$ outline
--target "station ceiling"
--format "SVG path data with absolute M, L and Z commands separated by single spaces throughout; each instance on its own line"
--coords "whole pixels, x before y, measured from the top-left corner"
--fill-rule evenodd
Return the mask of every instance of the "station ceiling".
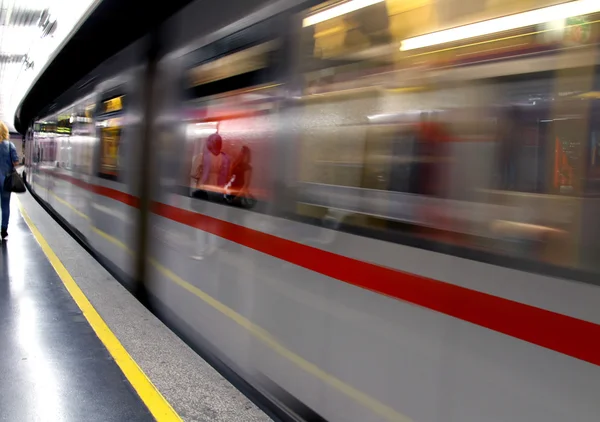
M 10 85 L 16 74 L 27 74 L 27 62 L 24 58 L 6 59 L 7 63 L 13 60 L 15 70 L 1 82 L 0 89 L 6 89 L 7 94 L 0 94 L 0 104 L 8 104 L 2 107 L 0 117 L 13 129 L 24 134 L 28 125 L 45 106 L 49 104 L 75 83 L 107 59 L 147 33 L 158 24 L 192 0 L 171 0 L 159 3 L 141 0 L 1 0 L 2 4 L 43 3 L 52 12 L 54 3 L 71 4 L 73 10 L 69 15 L 65 12 L 52 15 L 56 22 L 54 42 L 44 49 L 39 38 L 42 34 L 39 27 L 39 19 L 31 18 L 31 32 L 37 31 L 31 38 L 39 45 L 38 50 L 45 50 L 47 57 L 44 65 L 36 63 L 34 58 L 34 69 L 39 69 L 33 78 L 30 73 L 24 80 L 19 92 L 16 87 L 11 89 Z M 62 38 L 61 25 L 72 27 L 68 34 Z M 38 5 L 38 8 L 19 6 L 21 10 L 45 10 Z M 0 79 L 6 74 L 3 61 L 0 67 Z M 79 19 L 74 21 L 75 10 L 79 12 Z M 62 21 L 60 16 L 71 16 L 69 20 Z M 8 103 L 1 98 L 10 97 Z M 50 54 L 50 45 L 55 45 Z
M 53 58 L 54 54 L 77 27 L 82 18 L 99 3 L 99 0 L 0 0 L 0 119 L 6 123 L 11 131 L 15 131 L 14 120 L 14 115 L 19 103 L 31 85 L 43 71 L 49 61 Z

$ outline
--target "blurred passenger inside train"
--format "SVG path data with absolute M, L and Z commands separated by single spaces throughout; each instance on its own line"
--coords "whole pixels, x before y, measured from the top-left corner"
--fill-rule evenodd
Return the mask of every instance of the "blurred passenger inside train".
M 193 159 L 192 177 L 196 182 L 195 190 L 192 194 L 193 197 L 209 200 L 216 200 L 221 197 L 228 179 L 230 168 L 230 158 L 222 149 L 223 143 L 222 138 L 217 132 L 209 136 L 200 154 Z
M 244 144 L 238 156 L 234 162 L 231 168 L 229 181 L 225 187 L 225 199 L 231 204 L 248 208 L 253 207 L 254 199 L 249 190 L 252 173 L 251 156 L 251 152 L 249 147 Z
M 449 146 L 450 137 L 441 123 L 435 119 L 435 116 L 428 118 L 424 112 L 417 127 L 417 142 L 415 146 L 415 161 L 409 184 L 409 188 L 411 193 L 430 196 L 441 197 L 446 196 L 448 190 L 445 181 L 448 178 L 450 153 Z
M 498 138 L 499 146 L 499 157 L 500 177 L 499 188 L 503 190 L 515 190 L 517 178 L 517 167 L 515 159 L 518 155 L 520 137 L 519 128 L 519 115 L 517 107 L 511 107 L 499 124 Z
M 223 141 L 221 136 L 217 133 L 213 133 L 206 140 L 199 154 L 193 159 L 192 170 L 192 178 L 196 181 L 195 188 L 191 195 L 195 198 L 217 202 L 222 202 L 231 167 L 229 157 L 223 150 Z M 218 247 L 220 242 L 218 238 L 203 231 L 197 231 L 195 235 L 196 239 L 196 254 L 190 257 L 194 260 L 201 260 L 212 254 Z

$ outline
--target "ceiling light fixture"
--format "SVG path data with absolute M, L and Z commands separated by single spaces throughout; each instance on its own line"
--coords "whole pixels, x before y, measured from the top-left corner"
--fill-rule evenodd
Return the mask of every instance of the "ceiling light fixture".
M 303 19 L 303 27 L 311 26 L 349 13 L 384 1 L 386 0 L 351 0 L 316 13 Z
M 48 9 L 45 9 L 42 13 L 38 25 L 42 30 L 41 38 L 51 35 L 56 31 L 57 25 L 57 20 L 53 19 Z
M 565 19 L 572 17 L 594 13 L 600 11 L 600 0 L 577 0 L 548 7 L 479 22 L 410 38 L 402 41 L 400 50 L 405 51 L 438 45 L 475 37 L 487 35 Z

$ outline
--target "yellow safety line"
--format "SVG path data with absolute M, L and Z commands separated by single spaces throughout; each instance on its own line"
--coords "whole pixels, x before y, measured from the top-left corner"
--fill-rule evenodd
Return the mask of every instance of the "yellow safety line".
M 90 221 L 90 217 L 78 210 L 68 202 L 61 198 L 55 194 L 50 190 L 40 185 L 36 182 L 32 183 L 38 188 L 42 189 L 46 191 L 51 195 L 58 201 L 70 209 L 78 215 L 83 218 Z
M 412 422 L 412 420 L 366 394 L 329 374 L 279 343 L 273 335 L 197 287 L 183 279 L 169 269 L 160 264 L 154 258 L 149 258 L 149 262 L 161 273 L 173 282 L 194 295 L 247 330 L 273 350 L 299 367 L 367 408 L 383 417 L 389 421 L 398 422 Z M 133 253 L 124 243 L 110 235 L 94 227 L 93 231 L 115 245 L 123 249 L 129 254 Z
M 48 259 L 70 294 L 97 335 L 114 359 L 141 399 L 158 422 L 172 422 L 183 421 L 142 370 L 133 359 L 90 302 L 30 218 L 19 200 L 19 208 L 24 219 Z
M 161 273 L 173 282 L 194 295 L 244 328 L 270 348 L 300 368 L 324 382 L 378 415 L 391 422 L 413 422 L 411 419 L 379 401 L 326 372 L 314 364 L 306 360 L 283 345 L 270 333 L 208 294 L 180 277 L 172 271 L 159 263 L 154 258 L 149 258 L 149 262 Z M 92 230 L 101 237 L 130 254 L 134 254 L 132 250 L 119 240 L 92 225 Z
M 124 243 L 116 238 L 99 229 L 94 226 L 92 226 L 92 231 L 106 240 L 112 243 L 122 249 L 130 255 L 133 255 L 133 251 Z

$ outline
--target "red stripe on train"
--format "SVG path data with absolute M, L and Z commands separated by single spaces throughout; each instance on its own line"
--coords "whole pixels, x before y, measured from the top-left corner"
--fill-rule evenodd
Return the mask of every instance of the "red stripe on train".
M 364 289 L 411 303 L 499 332 L 600 366 L 600 325 L 510 300 L 439 281 L 339 255 L 215 218 L 162 203 L 153 203 L 153 212 L 163 217 L 210 233 L 252 249 Z M 84 188 L 134 207 L 139 207 L 139 198 L 116 190 L 86 183 L 75 178 L 54 172 L 56 176 Z
M 200 214 L 157 202 L 152 210 L 158 215 L 210 233 L 266 254 L 347 283 L 381 294 L 405 301 L 562 353 L 600 366 L 600 325 L 473 290 L 343 256 Z
M 89 183 L 75 177 L 52 170 L 43 169 L 42 171 L 52 176 L 94 193 L 116 200 L 130 206 L 137 208 L 140 206 L 140 201 L 138 197 L 121 191 L 106 187 Z

